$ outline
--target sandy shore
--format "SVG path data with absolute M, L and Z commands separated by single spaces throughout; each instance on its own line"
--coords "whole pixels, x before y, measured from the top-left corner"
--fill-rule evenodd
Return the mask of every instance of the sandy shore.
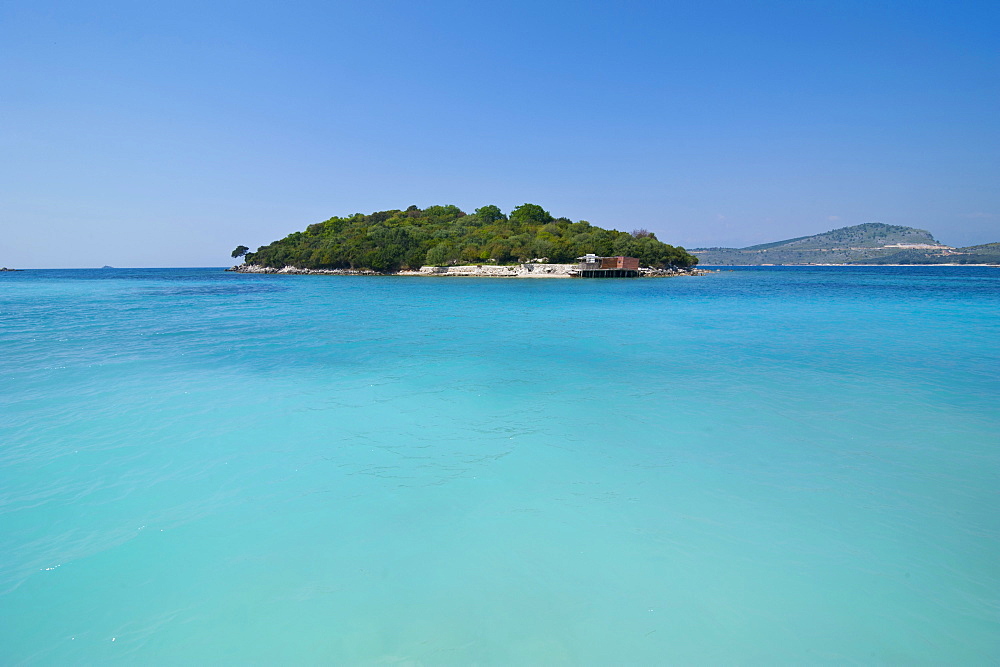
M 416 271 L 403 271 L 382 273 L 374 271 L 345 269 L 301 269 L 291 266 L 286 266 L 280 269 L 255 265 L 238 265 L 226 270 L 235 272 L 292 275 L 384 275 L 434 277 L 464 277 L 531 278 L 571 278 L 577 276 L 577 264 L 543 264 L 537 263 L 506 266 L 486 265 L 472 265 L 441 267 L 425 266 Z M 705 275 L 711 272 L 695 268 L 689 269 L 656 269 L 647 268 L 639 270 L 641 277 L 668 277 Z

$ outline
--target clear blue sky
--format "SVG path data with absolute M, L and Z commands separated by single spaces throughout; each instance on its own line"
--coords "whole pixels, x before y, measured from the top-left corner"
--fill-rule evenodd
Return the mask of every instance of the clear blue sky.
M 674 244 L 742 246 L 874 221 L 925 228 L 950 245 L 1000 241 L 1000 2 L 488 2 L 139 2 L 7 0 L 0 11 L 0 266 L 39 267 L 227 265 L 237 243 L 254 248 L 333 215 L 452 202 L 468 211 L 491 202 L 506 210 L 525 202 L 540 203 L 554 214 L 623 230 L 645 227 Z

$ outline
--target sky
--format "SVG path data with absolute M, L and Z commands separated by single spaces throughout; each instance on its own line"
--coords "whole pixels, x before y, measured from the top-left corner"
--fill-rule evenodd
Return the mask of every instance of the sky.
M 1000 240 L 1000 2 L 645 1 L 339 2 L 174 0 L 170 2 L 6 0 L 0 12 L 0 265 L 22 268 L 226 266 L 236 244 L 255 248 L 335 215 L 451 203 L 469 212 L 488 203 L 507 211 L 524 202 L 539 203 L 553 214 L 621 230 L 647 228 L 674 245 L 741 247 L 873 221 L 928 229 L 942 243 L 959 246 Z

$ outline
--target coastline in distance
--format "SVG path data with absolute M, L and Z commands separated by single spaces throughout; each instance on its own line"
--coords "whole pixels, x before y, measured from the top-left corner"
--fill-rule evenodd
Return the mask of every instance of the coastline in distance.
M 826 233 L 740 248 L 696 248 L 689 251 L 697 256 L 702 265 L 790 265 L 913 264 L 1000 264 L 1000 242 L 960 248 L 956 248 L 940 243 L 926 230 L 880 223 L 867 223 L 833 230 Z

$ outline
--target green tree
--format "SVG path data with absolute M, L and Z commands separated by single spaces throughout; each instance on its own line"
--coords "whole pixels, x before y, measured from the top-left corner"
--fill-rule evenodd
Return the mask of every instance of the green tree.
M 452 257 L 453 249 L 449 244 L 443 242 L 434 246 L 427 251 L 425 258 L 426 264 L 433 266 L 442 266 L 447 264 Z
M 496 205 L 487 205 L 475 210 L 475 213 L 484 223 L 488 224 L 508 219 Z
M 248 253 L 249 249 L 248 247 L 243 245 L 239 245 L 232 251 L 231 256 L 233 259 L 245 256 Z
M 545 224 L 554 220 L 549 212 L 544 210 L 541 206 L 535 204 L 525 203 L 515 208 L 510 215 L 510 219 L 516 223 L 525 224 Z

